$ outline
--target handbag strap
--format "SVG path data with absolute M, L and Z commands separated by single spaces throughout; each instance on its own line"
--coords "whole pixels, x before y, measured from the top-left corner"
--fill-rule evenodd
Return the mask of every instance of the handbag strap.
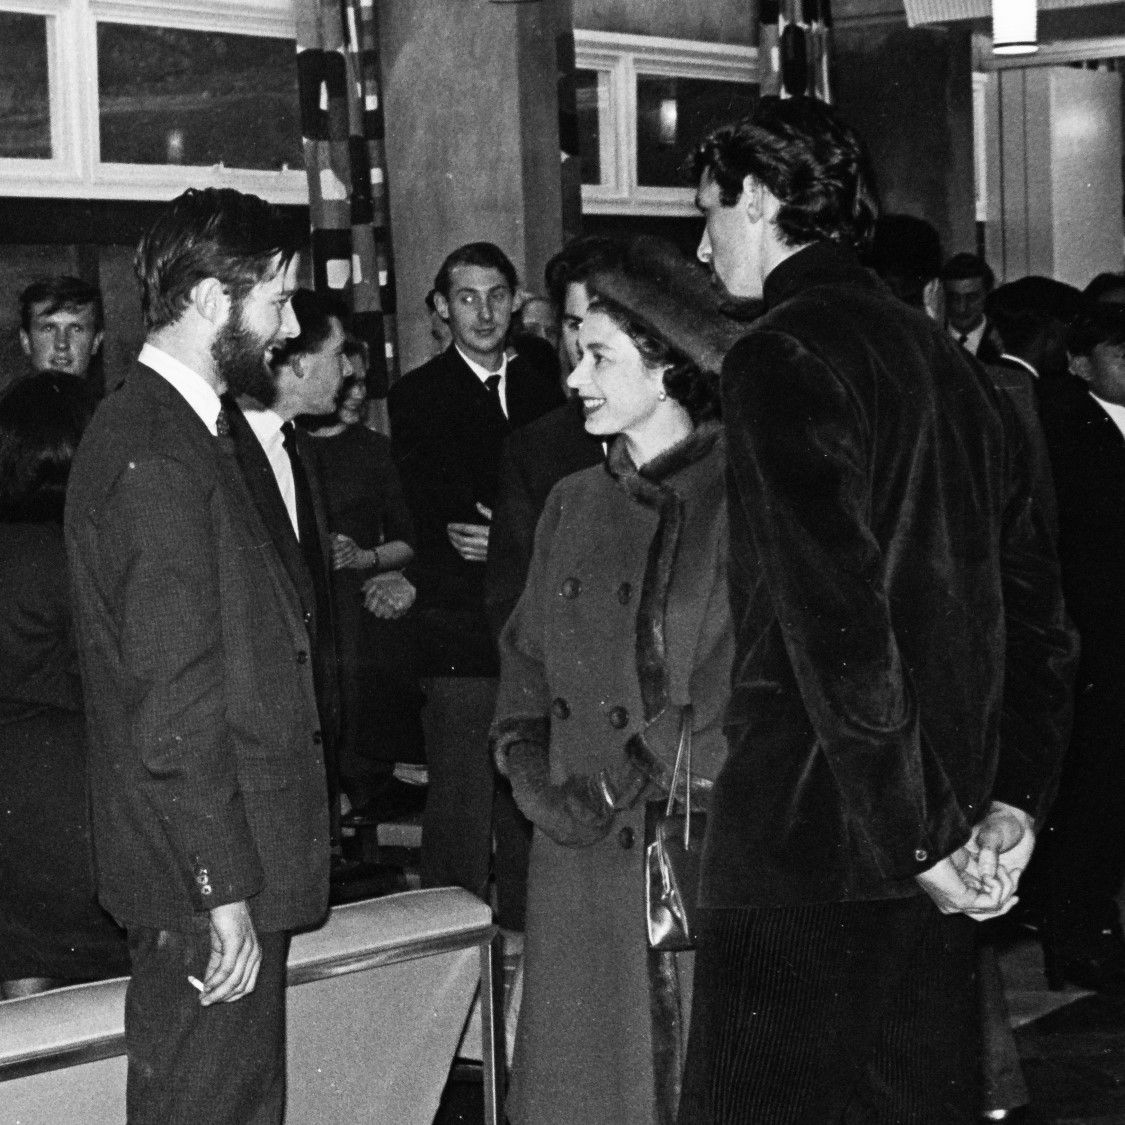
M 666 818 L 672 816 L 674 812 L 678 783 L 682 771 L 684 775 L 684 804 L 685 808 L 684 839 L 685 848 L 689 847 L 691 835 L 692 747 L 693 708 L 690 703 L 682 708 L 679 743 L 665 813 Z

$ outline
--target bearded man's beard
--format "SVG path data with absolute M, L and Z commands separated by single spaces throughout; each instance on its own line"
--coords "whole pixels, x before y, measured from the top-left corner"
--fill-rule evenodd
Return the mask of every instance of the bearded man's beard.
M 214 339 L 211 349 L 217 372 L 233 396 L 249 396 L 266 408 L 273 406 L 277 396 L 277 382 L 266 361 L 266 351 L 271 341 L 260 338 L 244 323 L 242 302 L 235 302 L 228 319 Z

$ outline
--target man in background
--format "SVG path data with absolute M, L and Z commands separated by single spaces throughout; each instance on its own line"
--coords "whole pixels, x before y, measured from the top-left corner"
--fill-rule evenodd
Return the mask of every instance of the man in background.
M 518 277 L 506 254 L 489 242 L 465 244 L 447 257 L 434 280 L 434 309 L 451 330 L 452 342 L 445 351 L 400 379 L 389 389 L 388 404 L 394 450 L 417 536 L 416 555 L 409 575 L 417 588 L 415 618 L 426 702 L 423 714 L 430 787 L 423 816 L 422 879 L 425 886 L 458 885 L 487 898 L 491 855 L 494 781 L 487 739 L 495 703 L 499 659 L 485 609 L 485 567 L 503 443 L 511 429 L 527 424 L 563 401 L 555 360 L 539 366 L 507 348 Z M 509 833 L 502 818 L 497 825 L 497 851 L 508 848 Z M 505 887 L 498 884 L 503 922 Z
M 985 300 L 994 287 L 994 274 L 986 261 L 976 255 L 964 252 L 953 255 L 941 270 L 941 279 L 944 291 L 947 331 L 959 344 L 984 363 L 994 362 L 998 355 L 998 349 L 989 332 L 989 325 L 985 312 Z

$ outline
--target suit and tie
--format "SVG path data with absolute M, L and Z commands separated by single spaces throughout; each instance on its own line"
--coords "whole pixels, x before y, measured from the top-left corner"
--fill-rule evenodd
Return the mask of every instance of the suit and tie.
M 213 1122 L 247 1119 L 247 1107 L 283 1098 L 279 1051 L 286 931 L 320 921 L 327 907 L 329 844 L 323 756 L 305 610 L 224 439 L 213 436 L 218 398 L 208 421 L 166 377 L 140 362 L 99 408 L 74 459 L 65 524 L 76 632 L 87 703 L 91 820 L 99 899 L 128 931 L 134 974 L 127 997 L 130 1120 L 179 1121 L 191 1111 Z M 237 1003 L 201 1008 L 186 975 L 205 976 L 209 953 L 208 910 L 246 900 L 264 952 L 258 986 Z
M 536 366 L 517 353 L 508 359 L 501 399 L 497 398 L 453 346 L 398 381 L 387 395 L 394 451 L 417 536 L 415 561 L 409 572 L 418 589 L 415 612 L 428 699 L 423 716 L 431 781 L 423 825 L 422 877 L 425 885 L 460 885 L 482 896 L 487 890 L 494 780 L 486 744 L 494 706 L 498 658 L 485 607 L 485 565 L 464 560 L 449 542 L 448 523 L 486 523 L 476 505 L 492 510 L 496 502 L 502 449 L 507 435 L 564 402 L 556 370 Z M 501 830 L 497 848 L 504 849 L 507 831 Z

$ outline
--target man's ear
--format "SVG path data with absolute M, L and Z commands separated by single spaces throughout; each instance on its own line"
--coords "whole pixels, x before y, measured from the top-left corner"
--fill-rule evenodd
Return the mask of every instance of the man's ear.
M 190 295 L 190 302 L 198 314 L 214 326 L 218 327 L 225 323 L 230 314 L 232 302 L 229 292 L 217 278 L 204 278 L 194 286 Z
M 748 174 L 743 180 L 740 204 L 745 207 L 749 218 L 753 221 L 758 221 L 765 215 L 766 209 L 765 189 L 759 180 Z
M 22 328 L 19 331 L 19 337 L 24 354 L 29 357 L 31 356 L 31 343 L 30 338 L 26 330 Z
M 100 331 L 95 334 L 91 349 L 91 357 L 97 355 L 102 345 L 104 338 L 104 331 Z
M 1089 384 L 1092 382 L 1092 365 L 1089 357 L 1084 355 L 1068 355 L 1068 369 L 1071 375 Z
M 435 310 L 441 318 L 447 322 L 450 318 L 450 310 L 448 301 L 444 294 L 435 291 L 433 299 Z

